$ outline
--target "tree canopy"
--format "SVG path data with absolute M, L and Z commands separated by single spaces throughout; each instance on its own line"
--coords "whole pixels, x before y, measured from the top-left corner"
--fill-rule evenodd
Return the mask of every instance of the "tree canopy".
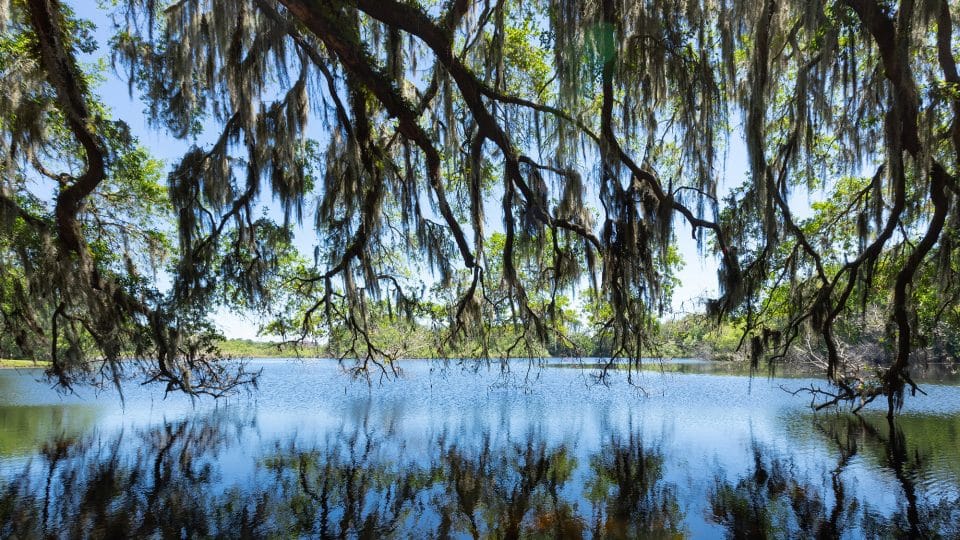
M 691 229 L 705 257 L 718 258 L 720 295 L 705 306 L 715 320 L 737 320 L 753 361 L 787 359 L 798 347 L 821 360 L 832 387 L 814 390 L 830 404 L 887 397 L 891 414 L 915 385 L 909 374 L 910 360 L 927 351 L 953 355 L 948 330 L 960 326 L 957 241 L 960 84 L 956 61 L 958 14 L 947 0 L 892 1 L 594 0 L 118 0 L 110 6 L 116 34 L 107 45 L 115 70 L 143 100 L 152 126 L 195 145 L 172 166 L 164 187 L 161 168 L 91 89 L 104 66 L 85 66 L 79 58 L 93 51 L 89 23 L 59 0 L 0 1 L 2 191 L 0 195 L 0 307 L 4 331 L 24 355 L 52 359 L 51 374 L 67 387 L 84 373 L 115 382 L 133 357 L 152 379 L 189 392 L 223 393 L 251 376 L 214 360 L 207 317 L 212 306 L 225 303 L 263 312 L 270 331 L 298 341 L 336 335 L 362 370 L 390 367 L 391 355 L 370 336 L 376 318 L 386 316 L 435 325 L 440 353 L 467 339 L 484 351 L 509 328 L 516 348 L 570 341 L 569 297 L 576 292 L 593 334 L 608 342 L 611 356 L 637 357 L 654 347 L 659 317 L 668 309 L 677 264 L 676 233 L 681 222 Z M 750 175 L 733 190 L 718 190 L 728 147 L 743 138 Z M 305 223 L 317 232 L 312 261 L 291 246 L 292 229 Z M 283 210 L 282 223 L 258 215 L 259 204 L 273 199 Z M 793 193 L 820 193 L 810 212 L 797 207 Z M 173 286 L 163 288 L 155 276 L 158 266 L 170 274 Z M 865 366 L 862 341 L 878 344 Z

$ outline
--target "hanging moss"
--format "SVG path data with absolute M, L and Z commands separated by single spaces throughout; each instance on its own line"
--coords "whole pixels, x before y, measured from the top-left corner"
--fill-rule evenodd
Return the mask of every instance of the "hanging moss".
M 105 148 L 110 137 L 71 55 L 82 46 L 83 24 L 57 2 L 37 1 L 0 4 L 0 26 L 10 30 L 0 54 L 14 76 L 0 99 L 6 173 L 0 217 L 7 231 L 28 228 L 32 247 L 4 263 L 29 298 L 35 295 L 30 277 L 70 260 L 80 270 L 56 285 L 46 303 L 13 300 L 8 327 L 25 344 L 95 336 L 96 349 L 113 358 L 125 349 L 117 321 L 143 332 L 136 338 L 177 357 L 159 338 L 179 335 L 177 312 L 201 313 L 229 289 L 233 301 L 258 306 L 296 339 L 325 338 L 318 318 L 348 330 L 362 369 L 393 362 L 369 337 L 371 305 L 436 322 L 449 337 L 480 336 L 506 326 L 523 331 L 517 343 L 567 340 L 556 301 L 564 291 L 584 294 L 594 332 L 618 355 L 638 356 L 654 342 L 657 318 L 671 301 L 676 226 L 686 222 L 706 255 L 718 259 L 720 295 L 706 304 L 713 316 L 741 321 L 755 362 L 786 357 L 811 336 L 844 400 L 870 400 L 886 392 L 897 406 L 904 387 L 914 388 L 906 367 L 919 348 L 916 286 L 936 263 L 944 295 L 953 291 L 960 100 L 952 42 L 956 17 L 947 2 L 803 1 L 556 0 L 445 3 L 439 6 L 390 0 L 121 1 L 113 61 L 145 99 L 150 121 L 178 138 L 218 129 L 214 143 L 189 150 L 174 166 L 167 182 L 178 236 L 173 293 L 145 292 L 125 282 L 135 273 L 88 256 L 95 230 L 64 226 L 87 216 L 85 206 L 122 150 Z M 851 335 L 856 315 L 885 302 L 893 291 L 889 320 L 893 339 L 881 386 L 857 385 L 836 335 Z M 26 178 L 35 174 L 59 181 L 42 163 L 55 150 L 64 150 L 99 176 L 84 183 L 82 172 L 62 177 L 73 202 L 53 208 L 31 199 Z M 316 248 L 312 265 L 270 255 L 290 241 L 255 215 L 258 205 L 274 198 L 283 210 L 283 229 L 305 220 L 315 225 Z M 729 148 L 743 137 L 750 175 L 724 199 L 718 192 Z M 803 191 L 825 194 L 810 218 L 794 202 Z M 308 139 L 307 120 L 322 122 L 325 148 Z M 136 295 L 152 297 L 133 310 Z

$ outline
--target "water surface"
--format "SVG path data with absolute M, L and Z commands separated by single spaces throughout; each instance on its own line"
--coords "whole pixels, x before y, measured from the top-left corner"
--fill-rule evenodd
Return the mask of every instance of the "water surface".
M 407 361 L 400 379 L 368 382 L 346 376 L 334 361 L 256 361 L 263 370 L 258 391 L 217 402 L 167 395 L 155 386 L 127 385 L 123 407 L 115 394 L 60 396 L 30 370 L 0 372 L 0 536 L 182 536 L 421 537 L 664 537 L 849 537 L 960 536 L 960 387 L 927 383 L 924 396 L 908 399 L 903 415 L 892 425 L 878 408 L 861 415 L 810 412 L 808 396 L 785 392 L 823 383 L 814 379 L 723 375 L 694 361 L 662 366 L 640 373 L 613 372 L 599 385 L 591 362 L 556 362 L 543 368 L 515 360 L 507 372 L 494 365 Z

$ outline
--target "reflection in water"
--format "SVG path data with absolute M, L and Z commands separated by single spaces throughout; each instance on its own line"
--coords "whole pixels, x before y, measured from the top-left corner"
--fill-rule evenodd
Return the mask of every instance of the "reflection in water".
M 676 487 L 662 482 L 664 457 L 658 448 L 646 446 L 632 434 L 625 442 L 614 438 L 603 452 L 591 458 L 592 479 L 587 482 L 588 498 L 594 506 L 594 513 L 600 516 L 593 531 L 595 537 L 618 538 L 633 538 L 642 537 L 667 538 L 681 536 L 683 515 L 677 498 Z
M 675 538 L 689 535 L 684 508 L 703 494 L 665 480 L 666 453 L 633 434 L 611 437 L 602 448 L 582 462 L 564 445 L 551 445 L 536 431 L 517 441 L 496 443 L 489 432 L 476 445 L 445 432 L 431 439 L 429 454 L 409 455 L 393 435 L 376 434 L 361 421 L 314 445 L 282 440 L 256 451 L 249 472 L 225 474 L 224 467 L 239 460 L 235 454 L 259 429 L 255 420 L 220 411 L 206 415 L 112 436 L 59 437 L 44 445 L 38 456 L 20 474 L 0 484 L 0 536 L 127 537 L 237 536 L 382 537 L 410 536 L 508 538 L 531 537 Z M 811 416 L 811 424 L 834 459 L 822 481 L 810 477 L 790 458 L 756 441 L 752 446 L 752 466 L 732 481 L 718 469 L 707 498 L 707 516 L 732 538 L 837 538 L 844 536 L 923 537 L 960 535 L 960 497 L 928 497 L 918 485 L 928 462 L 918 446 L 907 446 L 903 429 L 881 417 Z M 859 461 L 876 462 L 899 487 L 897 507 L 887 513 L 864 500 L 850 471 Z
M 568 480 L 574 465 L 563 449 L 550 449 L 531 438 L 525 443 L 494 454 L 488 440 L 476 453 L 469 453 L 441 439 L 436 442 L 437 459 L 426 465 L 374 462 L 372 448 L 380 443 L 364 435 L 354 434 L 348 438 L 347 453 L 287 450 L 268 462 L 288 504 L 278 511 L 297 533 L 327 537 L 357 536 L 367 537 L 397 534 L 406 530 L 431 531 L 438 537 L 460 536 L 516 538 L 534 533 L 578 538 L 585 527 L 568 503 L 559 497 L 558 491 Z
M 909 453 L 903 429 L 898 422 L 879 415 L 872 416 L 836 415 L 810 418 L 814 428 L 828 443 L 837 460 L 829 473 L 829 483 L 824 487 L 801 475 L 796 465 L 773 450 L 755 442 L 752 446 L 753 466 L 747 474 L 732 482 L 719 472 L 715 478 L 715 486 L 709 496 L 712 518 L 724 527 L 730 538 L 774 538 L 787 536 L 805 538 L 839 538 L 846 535 L 876 537 L 911 538 L 960 537 L 960 496 L 954 483 L 952 495 L 923 496 L 915 480 L 926 472 L 928 455 L 915 444 Z M 894 495 L 897 507 L 893 512 L 884 513 L 851 493 L 849 467 L 862 454 L 867 454 L 879 469 L 891 474 L 900 488 Z M 954 438 L 952 450 L 956 458 L 957 446 Z
M 326 444 L 311 448 L 277 444 L 258 461 L 257 479 L 244 485 L 224 486 L 218 475 L 218 456 L 256 425 L 216 413 L 102 441 L 99 437 L 59 438 L 45 446 L 36 462 L 1 489 L 0 516 L 2 536 L 118 537 L 231 535 L 266 536 L 277 533 L 318 537 L 352 537 L 405 536 L 413 531 L 438 537 L 602 537 L 680 536 L 682 519 L 675 489 L 662 483 L 663 454 L 634 438 L 612 441 L 605 452 L 590 459 L 591 478 L 583 485 L 571 486 L 578 463 L 563 446 L 551 447 L 533 433 L 522 441 L 495 448 L 488 436 L 478 448 L 463 448 L 443 434 L 434 441 L 435 452 L 425 463 L 389 452 L 389 441 L 360 429 L 339 433 Z M 127 442 L 134 442 L 136 450 L 125 450 Z
M 850 516 L 856 505 L 844 497 L 844 486 L 838 473 L 833 475 L 834 503 L 832 509 L 828 508 L 824 496 L 815 485 L 793 475 L 793 467 L 783 459 L 770 456 L 756 444 L 753 448 L 754 462 L 752 470 L 735 483 L 729 482 L 718 475 L 714 489 L 709 496 L 713 520 L 724 526 L 730 538 L 772 538 L 790 535 L 807 538 L 838 538 L 845 532 L 842 527 L 853 524 Z
M 0 386 L 9 381 L 0 400 L 0 537 L 278 537 L 596 538 L 757 537 L 834 538 L 936 536 L 960 538 L 960 390 L 933 385 L 892 425 L 881 412 L 855 416 L 810 414 L 805 401 L 779 389 L 782 384 L 805 385 L 811 381 L 644 372 L 645 398 L 626 385 L 598 388 L 578 369 L 545 369 L 534 388 L 504 389 L 498 372 L 436 374 L 431 364 L 411 365 L 402 380 L 374 389 L 339 378 L 335 365 L 264 362 L 264 383 L 256 398 L 205 405 L 152 393 L 148 387 L 129 388 L 125 410 L 99 399 L 93 413 L 80 410 L 93 399 L 54 395 L 31 378 L 0 375 Z
M 48 405 L 36 406 L 0 406 L 0 458 L 27 455 L 33 452 L 48 438 L 50 433 L 61 433 L 65 435 L 77 435 L 87 430 L 94 425 L 99 411 L 94 407 L 86 406 L 52 406 Z
M 955 488 L 953 496 L 925 497 L 917 483 L 930 467 L 931 450 L 924 444 L 930 441 L 918 432 L 916 439 L 909 444 L 901 424 L 891 419 L 857 418 L 862 444 L 877 457 L 881 465 L 892 472 L 902 490 L 901 510 L 888 518 L 867 511 L 864 528 L 870 533 L 877 534 L 881 533 L 910 538 L 939 536 L 960 537 L 960 496 Z M 957 440 L 954 432 L 952 463 L 956 466 Z
M 0 499 L 0 536 L 30 538 L 45 536 L 76 538 L 90 537 L 127 538 L 158 534 L 164 537 L 180 537 L 182 529 L 193 535 L 206 535 L 216 531 L 243 530 L 245 511 L 232 515 L 230 506 L 245 507 L 246 502 L 234 495 L 219 496 L 211 490 L 215 463 L 218 453 L 230 443 L 225 418 L 215 415 L 201 421 L 183 421 L 164 425 L 135 434 L 136 441 L 128 441 L 130 435 L 122 432 L 108 441 L 93 435 L 81 438 L 59 437 L 43 446 L 39 457 L 19 476 L 3 487 Z M 132 451 L 126 445 L 132 442 L 136 449 Z

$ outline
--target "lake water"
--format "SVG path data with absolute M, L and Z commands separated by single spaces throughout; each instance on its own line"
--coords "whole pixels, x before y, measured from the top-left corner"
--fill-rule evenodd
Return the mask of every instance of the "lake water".
M 925 383 L 926 396 L 910 397 L 898 422 L 890 424 L 880 408 L 859 415 L 810 412 L 809 397 L 786 392 L 822 382 L 811 379 L 719 374 L 691 361 L 627 376 L 614 371 L 604 385 L 597 384 L 594 369 L 574 363 L 538 367 L 516 360 L 505 373 L 500 366 L 406 361 L 400 379 L 367 382 L 350 378 L 332 361 L 266 360 L 251 365 L 263 369 L 258 390 L 218 402 L 163 395 L 161 387 L 128 385 L 123 406 L 114 393 L 60 396 L 30 370 L 0 372 L 0 536 L 39 537 L 418 537 L 712 538 L 723 537 L 960 537 L 960 386 Z

